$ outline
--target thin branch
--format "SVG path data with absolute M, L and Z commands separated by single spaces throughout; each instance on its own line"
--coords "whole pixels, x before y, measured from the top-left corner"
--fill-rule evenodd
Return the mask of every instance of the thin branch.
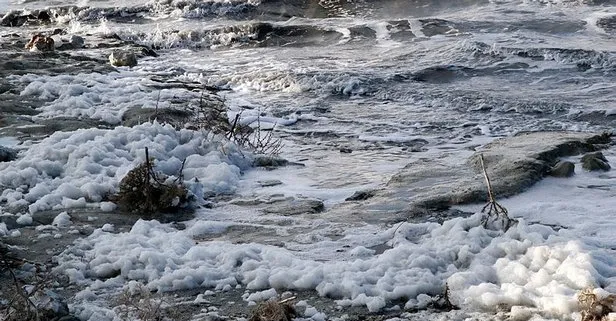
M 501 205 L 496 201 L 490 179 L 487 172 L 484 159 L 483 154 L 480 154 L 480 162 L 488 192 L 488 203 L 482 208 L 481 212 L 485 214 L 487 209 L 487 215 L 482 219 L 482 223 L 485 229 L 490 222 L 495 222 L 499 219 L 502 223 L 503 230 L 507 231 L 511 225 L 518 221 L 511 219 L 508 215 L 507 209 Z

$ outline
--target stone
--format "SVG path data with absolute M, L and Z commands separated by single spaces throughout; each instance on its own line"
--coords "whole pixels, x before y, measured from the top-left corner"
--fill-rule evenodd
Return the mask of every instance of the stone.
M 261 187 L 270 187 L 284 184 L 279 180 L 267 180 L 265 181 L 258 181 Z
M 347 147 L 341 147 L 339 151 L 341 152 L 339 153 L 346 153 L 348 154 L 352 153 L 352 149 Z
M 264 209 L 264 212 L 270 214 L 286 215 L 290 216 L 304 214 L 315 214 L 324 211 L 324 204 L 322 201 L 315 199 L 293 199 L 291 200 L 276 203 Z
M 75 48 L 83 48 L 85 45 L 85 41 L 83 37 L 76 35 L 72 35 L 70 39 L 70 44 Z
M 133 67 L 137 65 L 137 57 L 135 53 L 131 51 L 125 50 L 114 50 L 109 57 L 109 61 L 112 66 L 119 67 L 125 66 L 129 67 Z
M 15 160 L 17 157 L 17 151 L 10 148 L 5 147 L 0 145 L 0 162 L 6 162 Z
M 582 166 L 585 170 L 590 171 L 610 171 L 611 167 L 608 162 L 604 155 L 600 152 L 595 152 L 586 154 L 581 158 Z
M 555 177 L 570 177 L 574 175 L 574 170 L 575 166 L 572 162 L 566 161 L 561 161 L 563 162 L 559 162 L 550 170 L 549 175 Z
M 149 47 L 145 46 L 143 46 L 139 48 L 140 54 L 141 56 L 150 57 L 158 57 L 158 55 L 154 50 Z
M 29 42 L 25 45 L 25 49 L 31 51 L 50 52 L 55 50 L 55 41 L 50 37 L 39 34 L 33 36 Z
M 256 156 L 254 160 L 253 165 L 256 167 L 280 167 L 285 166 L 289 164 L 289 161 L 284 159 L 271 156 Z
M 376 190 L 373 197 L 361 202 L 344 202 L 326 212 L 328 216 L 348 220 L 348 213 L 355 213 L 353 218 L 364 222 L 389 224 L 403 220 L 424 220 L 430 213 L 447 211 L 452 205 L 476 203 L 485 203 L 487 199 L 487 191 L 480 163 L 481 155 L 483 155 L 485 167 L 490 178 L 495 197 L 500 198 L 513 196 L 526 190 L 550 173 L 553 165 L 561 158 L 596 151 L 612 141 L 610 135 L 560 131 L 562 132 L 524 132 L 516 135 L 495 140 L 468 153 L 466 157 L 462 157 L 457 153 L 452 154 L 442 153 L 436 157 L 427 155 L 413 160 L 391 178 L 385 186 Z
M 605 157 L 602 152 L 595 152 L 593 153 L 589 153 L 583 156 L 581 160 L 582 164 L 582 168 L 588 171 L 602 171 L 607 172 L 612 168 Z
M 366 200 L 374 196 L 376 191 L 372 190 L 364 190 L 362 191 L 357 191 L 352 195 L 349 197 L 344 200 L 346 201 L 361 201 Z

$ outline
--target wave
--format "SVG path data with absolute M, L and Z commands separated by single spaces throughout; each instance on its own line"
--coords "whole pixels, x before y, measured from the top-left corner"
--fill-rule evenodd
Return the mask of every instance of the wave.
M 577 66 L 580 70 L 596 69 L 611 70 L 616 69 L 616 52 L 571 48 L 522 48 L 493 46 L 480 42 L 475 42 L 465 45 L 465 49 L 477 57 L 489 57 L 496 60 L 502 60 L 513 57 L 520 58 L 524 58 L 535 61 L 553 61 L 562 64 Z
M 291 46 L 295 47 L 314 46 L 320 46 L 338 43 L 344 37 L 343 33 L 337 30 L 309 25 L 284 25 L 262 22 L 254 22 L 250 23 L 223 26 L 210 29 L 168 30 L 157 29 L 151 32 L 118 31 L 117 35 L 124 40 L 132 41 L 155 48 L 175 48 L 208 49 L 226 47 L 266 47 Z

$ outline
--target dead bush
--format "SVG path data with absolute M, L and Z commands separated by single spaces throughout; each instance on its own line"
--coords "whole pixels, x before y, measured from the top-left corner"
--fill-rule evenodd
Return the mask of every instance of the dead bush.
M 451 297 L 450 290 L 448 284 L 446 283 L 442 294 L 440 294 L 434 297 L 433 300 L 429 306 L 430 307 L 437 310 L 444 311 L 459 310 L 460 308 L 453 304 L 450 299 Z
M 489 226 L 507 231 L 512 226 L 516 224 L 518 221 L 509 217 L 507 209 L 501 205 L 496 201 L 490 179 L 485 166 L 483 154 L 480 154 L 480 161 L 488 193 L 488 202 L 482 209 L 482 213 L 487 214 L 483 217 L 482 222 L 484 228 L 488 228 Z
M 119 192 L 112 198 L 120 207 L 124 211 L 149 215 L 160 213 L 176 211 L 184 207 L 189 201 L 188 191 L 183 184 L 182 169 L 174 180 L 169 180 L 167 176 L 154 170 L 153 165 L 154 160 L 149 158 L 148 150 L 146 147 L 146 161 L 128 172 L 126 176 L 121 180 L 119 187 Z
M 616 294 L 611 294 L 601 297 L 598 296 L 592 288 L 586 288 L 578 293 L 578 302 L 582 317 L 581 321 L 608 321 L 608 315 L 611 313 L 616 312 Z
M 282 146 L 282 140 L 274 136 L 274 130 L 264 130 L 261 125 L 261 117 L 257 116 L 257 124 L 254 128 L 248 125 L 240 124 L 242 113 L 237 113 L 232 122 L 230 122 L 228 117 L 224 99 L 217 100 L 213 99 L 206 99 L 204 90 L 202 92 L 198 107 L 195 112 L 195 124 L 198 129 L 210 131 L 216 134 L 224 135 L 229 140 L 257 154 L 268 155 L 272 156 L 280 153 Z
M 160 294 L 151 292 L 147 287 L 140 285 L 135 290 L 125 289 L 114 301 L 116 306 L 115 310 L 119 318 L 124 321 L 133 321 L 137 320 L 144 321 L 170 321 L 179 320 L 176 311 L 168 307 L 169 305 Z
M 293 298 L 281 301 L 270 300 L 265 302 L 259 303 L 253 311 L 249 321 L 290 321 L 295 318 L 297 314 L 295 309 L 292 303 Z

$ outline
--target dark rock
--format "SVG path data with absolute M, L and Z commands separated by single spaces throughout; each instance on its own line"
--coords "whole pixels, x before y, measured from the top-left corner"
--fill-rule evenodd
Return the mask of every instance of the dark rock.
M 10 148 L 5 147 L 0 145 L 0 162 L 4 162 L 11 161 L 15 160 L 17 157 L 17 151 Z
M 309 214 L 313 214 L 318 213 L 324 210 L 324 205 L 322 201 L 314 199 L 293 199 L 288 201 L 276 203 L 273 205 L 264 209 L 264 213 L 283 215 L 292 215 Z
M 588 159 L 593 158 L 595 158 L 605 162 L 609 162 L 608 161 L 605 157 L 602 152 L 591 152 L 593 153 L 588 153 L 584 155 L 581 159 L 582 163 L 583 162 Z
M 556 177 L 569 177 L 573 176 L 575 172 L 574 171 L 575 165 L 571 162 L 567 161 L 563 161 L 558 163 L 550 170 L 549 175 Z
M 139 48 L 141 57 L 142 56 L 154 57 L 158 57 L 158 54 L 152 49 L 148 47 L 144 46 L 143 46 Z
M 340 150 L 341 153 L 352 153 L 352 149 L 345 147 L 341 147 Z
M 599 171 L 597 170 L 606 171 L 610 171 L 611 167 L 608 162 L 604 155 L 600 152 L 595 152 L 593 153 L 589 153 L 585 155 L 581 158 L 582 166 L 585 169 L 589 171 Z
M 77 49 L 71 43 L 67 42 L 62 42 L 62 44 L 61 45 L 57 47 L 57 50 L 63 51 L 64 50 L 70 50 Z
M 376 192 L 375 190 L 365 190 L 363 191 L 357 191 L 352 195 L 349 197 L 344 200 L 346 201 L 361 201 L 366 200 L 374 196 Z
M 281 167 L 289 165 L 289 161 L 284 159 L 271 156 L 267 156 L 259 155 L 261 156 L 256 156 L 253 163 L 253 166 L 258 167 Z
M 76 35 L 72 35 L 70 39 L 70 44 L 75 48 L 83 48 L 85 45 L 85 41 L 83 37 Z
M 51 18 L 48 12 L 44 10 L 38 11 L 27 11 L 12 11 L 5 14 L 0 20 L 0 26 L 11 27 L 20 27 L 24 25 L 28 25 L 33 24 L 35 25 L 48 24 L 51 22 Z
M 37 14 L 36 19 L 45 23 L 49 23 L 51 22 L 51 18 L 48 12 L 46 11 L 41 11 Z
M 21 26 L 26 23 L 28 19 L 27 16 L 20 15 L 18 12 L 14 11 L 5 14 L 0 20 L 0 26 L 13 27 L 17 27 Z
M 41 225 L 51 225 L 53 221 L 55 218 L 59 213 L 58 211 L 39 211 L 32 214 L 32 216 L 33 222 L 37 223 Z
M 132 51 L 128 50 L 114 50 L 109 57 L 109 61 L 112 66 L 119 67 L 125 66 L 132 67 L 137 65 L 137 58 L 136 54 Z
M 270 187 L 284 184 L 279 180 L 268 180 L 266 181 L 261 181 L 257 182 L 259 183 L 261 187 Z

